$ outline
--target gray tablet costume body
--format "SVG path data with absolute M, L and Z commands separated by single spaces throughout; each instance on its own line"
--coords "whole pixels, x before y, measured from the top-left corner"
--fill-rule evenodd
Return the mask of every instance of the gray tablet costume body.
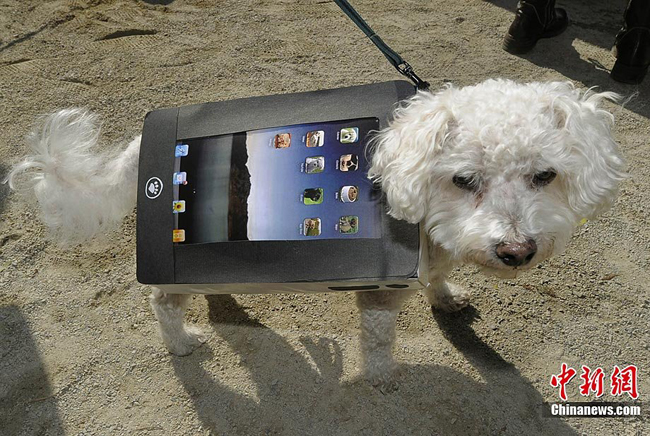
M 176 178 L 179 171 L 179 160 L 174 151 L 180 142 L 286 126 L 314 124 L 356 119 L 373 119 L 380 130 L 386 126 L 397 103 L 415 93 L 414 87 L 404 80 L 329 90 L 242 99 L 152 111 L 145 117 L 139 163 L 137 230 L 137 278 L 140 283 L 154 285 L 169 293 L 226 293 L 322 292 L 391 289 L 420 289 L 428 283 L 428 253 L 426 236 L 419 226 L 396 220 L 386 214 L 384 199 L 377 196 L 381 209 L 373 229 L 375 237 L 339 238 L 298 238 L 282 240 L 222 240 L 214 242 L 186 243 L 173 242 L 172 236 L 178 226 L 178 215 L 172 213 L 172 204 L 177 204 L 179 188 Z

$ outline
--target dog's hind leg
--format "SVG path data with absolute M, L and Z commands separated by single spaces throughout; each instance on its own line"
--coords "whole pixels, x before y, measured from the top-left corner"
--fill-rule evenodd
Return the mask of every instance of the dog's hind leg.
M 185 312 L 192 296 L 189 294 L 169 294 L 165 293 L 158 288 L 154 288 L 150 300 L 151 305 L 158 322 L 159 330 L 165 345 L 169 352 L 176 355 L 183 356 L 191 354 L 193 350 L 201 345 L 206 339 L 204 335 L 198 327 L 185 324 L 184 319 Z
M 396 335 L 396 320 L 404 301 L 413 295 L 416 291 L 400 290 L 398 291 L 381 291 L 361 292 L 357 293 L 357 305 L 360 311 L 361 321 L 361 346 L 363 370 L 364 377 L 372 384 L 378 387 L 383 391 L 394 391 L 397 385 L 394 379 L 394 374 L 397 368 L 392 351 Z
M 429 302 L 435 308 L 448 312 L 454 312 L 462 309 L 468 305 L 470 301 L 471 293 L 461 286 L 448 282 L 447 277 L 453 266 L 448 253 L 438 245 L 431 244 L 430 253 L 430 263 L 429 278 L 430 284 L 423 291 Z

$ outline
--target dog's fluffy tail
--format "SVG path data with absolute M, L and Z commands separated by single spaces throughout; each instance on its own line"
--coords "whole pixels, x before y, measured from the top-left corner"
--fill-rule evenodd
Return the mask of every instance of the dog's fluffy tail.
M 136 137 L 123 151 L 101 154 L 96 150 L 100 129 L 96 116 L 82 109 L 67 109 L 52 114 L 44 118 L 39 126 L 28 137 L 31 153 L 12 169 L 5 180 L 12 189 L 35 196 L 40 208 L 42 218 L 56 241 L 64 245 L 79 243 L 116 227 L 135 205 L 140 137 Z

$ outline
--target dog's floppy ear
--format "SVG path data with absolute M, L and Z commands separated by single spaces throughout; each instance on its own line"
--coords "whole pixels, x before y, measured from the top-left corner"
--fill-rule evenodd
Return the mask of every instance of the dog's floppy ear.
M 621 97 L 611 92 L 596 93 L 590 90 L 584 92 L 577 90 L 569 83 L 555 83 L 555 89 L 558 93 L 552 104 L 558 127 L 568 133 L 567 152 L 567 164 L 564 182 L 570 206 L 580 218 L 592 219 L 607 210 L 616 197 L 619 183 L 628 176 L 624 173 L 624 163 L 614 139 L 612 129 L 614 118 L 611 113 L 600 107 L 603 100 L 619 101 Z
M 398 219 L 402 219 L 415 224 L 424 218 L 428 204 L 429 194 L 428 190 L 431 180 L 431 166 L 435 164 L 435 160 L 448 136 L 449 127 L 453 117 L 447 103 L 456 89 L 450 87 L 435 95 L 428 92 L 419 92 L 394 111 L 394 117 L 387 128 L 380 131 L 372 140 L 370 149 L 373 153 L 369 177 L 380 184 L 387 197 L 390 215 Z

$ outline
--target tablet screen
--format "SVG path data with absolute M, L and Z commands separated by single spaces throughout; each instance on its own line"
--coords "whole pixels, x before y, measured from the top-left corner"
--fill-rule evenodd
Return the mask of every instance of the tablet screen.
M 367 178 L 368 164 L 366 148 L 369 131 L 378 129 L 378 121 L 375 117 L 347 120 L 286 126 L 180 141 L 176 144 L 173 180 L 174 199 L 171 209 L 175 219 L 174 242 L 183 244 L 238 241 L 380 238 L 382 213 L 379 192 Z

